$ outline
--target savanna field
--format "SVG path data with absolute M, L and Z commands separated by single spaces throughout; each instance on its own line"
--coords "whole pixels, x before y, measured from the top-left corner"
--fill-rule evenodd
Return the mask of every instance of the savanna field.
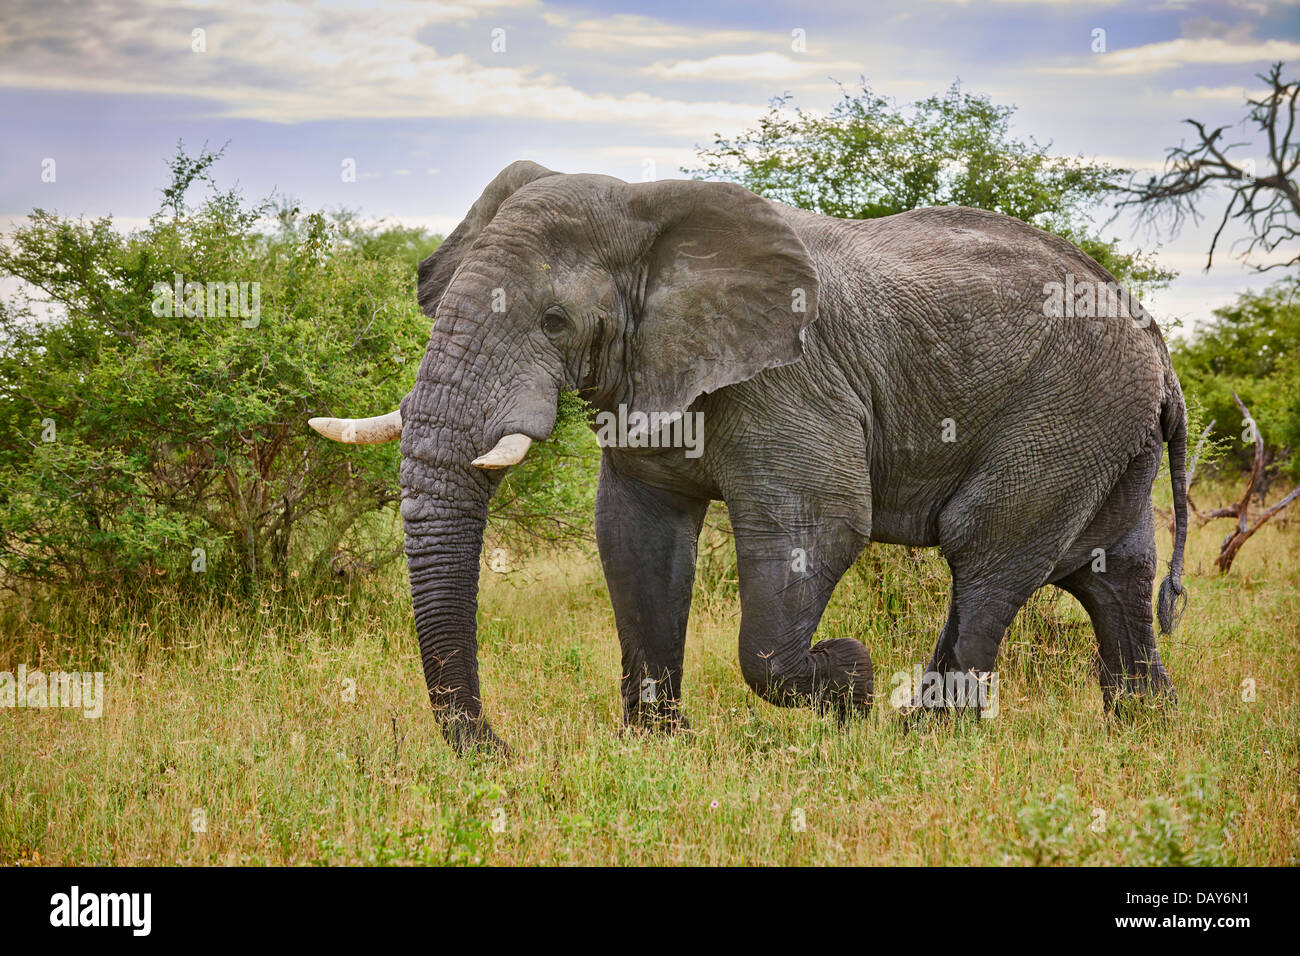
M 873 545 L 841 581 L 816 637 L 862 640 L 875 660 L 875 709 L 843 726 L 808 709 L 776 709 L 749 692 L 737 661 L 737 566 L 724 510 L 716 508 L 701 542 L 681 701 L 692 730 L 670 737 L 622 731 L 619 646 L 590 520 L 599 455 L 578 390 L 560 393 L 554 420 L 496 490 L 481 562 L 477 655 L 485 715 L 514 753 L 455 755 L 430 712 L 402 550 L 400 445 L 328 442 L 307 423 L 343 415 L 392 417 L 430 357 L 459 355 L 430 344 L 450 277 L 497 274 L 469 255 L 515 228 L 555 290 L 610 272 L 610 236 L 653 236 L 626 283 L 667 322 L 705 313 L 666 288 L 665 249 L 691 247 L 695 229 L 756 251 L 697 283 L 722 344 L 657 346 L 638 331 L 620 372 L 641 383 L 664 357 L 742 354 L 758 368 L 765 333 L 732 347 L 722 312 L 751 325 L 749 299 L 792 255 L 844 317 L 857 293 L 934 299 L 935 337 L 917 348 L 957 347 L 939 324 L 996 314 L 1022 277 L 1009 245 L 958 290 L 927 265 L 946 245 L 927 241 L 914 271 L 866 249 L 862 290 L 845 257 L 791 236 L 768 249 L 769 199 L 837 219 L 867 220 L 961 205 L 1006 215 L 1074 244 L 1157 315 L 1187 404 L 1193 503 L 1205 515 L 1262 486 L 1275 506 L 1300 482 L 1300 314 L 1292 133 L 1300 91 L 1293 64 L 1265 65 L 1288 24 L 1264 11 L 1234 25 L 1169 11 L 1163 34 L 1143 11 L 1139 45 L 1105 58 L 1105 29 L 1052 13 L 1031 44 L 971 42 L 1010 34 L 961 7 L 953 45 L 915 17 L 875 17 L 865 46 L 847 29 L 815 31 L 810 49 L 783 51 L 791 23 L 751 35 L 637 17 L 592 45 L 589 21 L 548 14 L 510 50 L 540 50 L 581 86 L 608 47 L 616 91 L 561 89 L 562 120 L 547 114 L 545 60 L 519 59 L 529 96 L 491 95 L 492 135 L 454 125 L 470 115 L 404 116 L 424 88 L 456 96 L 429 37 L 456 74 L 485 54 L 486 21 L 464 34 L 337 3 L 288 40 L 302 56 L 255 62 L 280 27 L 232 13 L 210 55 L 198 59 L 156 30 L 159 48 L 120 43 L 139 18 L 80 24 L 62 15 L 28 38 L 60 99 L 26 109 L 17 141 L 30 144 L 5 212 L 31 209 L 0 241 L 0 865 L 1300 865 L 1300 497 L 1247 540 L 1226 575 L 1214 565 L 1231 520 L 1191 521 L 1183 580 L 1189 597 L 1177 631 L 1159 643 L 1178 703 L 1104 714 L 1092 625 L 1074 599 L 1049 587 L 1022 609 L 1001 645 L 995 712 L 900 716 L 901 682 L 926 664 L 947 614 L 949 574 L 937 552 Z M 672 215 L 620 225 L 603 213 L 577 212 L 600 229 L 549 228 L 556 209 L 527 205 L 553 186 L 547 171 L 616 173 L 632 195 L 755 196 L 716 205 L 692 200 Z M 217 110 L 146 177 L 140 157 L 181 132 L 174 106 L 103 100 L 133 75 L 219 103 L 219 75 L 239 78 Z M 546 339 L 541 370 L 589 353 L 511 267 L 501 270 L 517 341 Z M 495 328 L 477 352 L 425 383 L 496 382 L 502 395 L 554 375 L 528 369 Z M 102 710 L 9 706 L 16 673 L 102 674 Z M 724 105 L 709 73 L 691 98 L 686 77 L 717 62 L 749 61 L 757 74 Z M 1076 315 L 1042 344 L 1098 334 L 1105 311 L 1088 280 Z M 956 71 L 1042 98 L 1021 112 L 946 75 Z M 1169 468 L 1155 482 L 1161 564 L 1171 555 Z M 694 157 L 635 168 L 650 129 L 655 157 L 694 141 Z M 579 91 L 603 109 L 636 87 L 663 78 L 610 116 L 573 105 Z M 337 156 L 298 123 L 305 118 L 351 143 Z M 464 75 L 476 103 L 510 70 Z M 1174 49 L 1212 51 L 1213 69 L 1169 62 Z M 87 134 L 86 116 L 146 123 Z M 469 418 L 497 404 L 451 390 Z M 237 105 L 255 82 L 257 135 Z M 707 41 L 667 67 L 681 36 Z M 459 221 L 448 243 L 422 223 Z M 97 99 L 66 108 L 82 80 Z M 966 54 L 991 50 L 999 75 Z M 1190 262 L 1214 279 L 1178 280 Z M 1134 169 L 1086 157 L 1134 156 Z M 840 68 L 861 81 L 824 84 Z
M 903 723 L 889 706 L 892 675 L 926 661 L 946 612 L 947 573 L 936 554 L 875 545 L 840 584 L 818 635 L 866 641 L 876 664 L 876 705 L 870 717 L 839 727 L 807 710 L 778 710 L 748 692 L 735 659 L 739 612 L 729 540 L 706 530 L 688 639 L 683 706 L 693 731 L 672 738 L 620 733 L 619 658 L 613 619 L 595 551 L 536 555 L 503 574 L 484 569 L 480 608 L 481 673 L 487 714 L 515 756 L 457 758 L 442 740 L 426 702 L 402 560 L 326 587 L 290 582 L 251 601 L 232 595 L 162 598 L 129 609 L 104 598 L 5 601 L 0 669 L 104 670 L 107 699 L 100 720 L 69 710 L 0 709 L 0 864 L 1101 864 L 1293 865 L 1300 861 L 1297 680 L 1300 675 L 1300 536 L 1294 522 L 1275 520 L 1256 533 L 1223 578 L 1212 565 L 1228 521 L 1193 526 L 1188 543 L 1187 613 L 1161 650 L 1180 697 L 1176 709 L 1119 723 L 1103 717 L 1092 630 L 1074 599 L 1047 588 L 1022 611 L 1002 646 L 998 716 Z M 1163 524 L 1157 532 L 1163 562 L 1171 544 Z M 1254 680 L 1254 701 L 1242 700 L 1246 679 Z

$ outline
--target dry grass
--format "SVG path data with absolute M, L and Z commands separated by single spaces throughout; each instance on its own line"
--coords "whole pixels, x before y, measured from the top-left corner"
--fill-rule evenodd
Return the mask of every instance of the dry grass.
M 227 596 L 199 604 L 174 599 L 137 614 L 64 606 L 32 618 L 11 605 L 5 617 L 0 669 L 105 670 L 108 699 L 101 720 L 66 711 L 0 710 L 0 864 L 372 863 L 781 864 L 1150 863 L 1294 864 L 1300 861 L 1300 816 L 1297 812 L 1297 687 L 1300 664 L 1300 536 L 1293 527 L 1266 527 L 1245 548 L 1227 579 L 1212 573 L 1222 523 L 1192 531 L 1188 613 L 1163 652 L 1181 699 L 1175 712 L 1119 724 L 1102 717 L 1091 630 L 1073 599 L 1042 594 L 1021 614 L 1003 646 L 998 718 L 930 721 L 906 732 L 887 705 L 890 676 L 927 658 L 943 616 L 948 581 L 935 556 L 878 548 L 840 586 L 820 634 L 866 640 L 875 659 L 879 704 L 872 716 L 841 730 L 806 711 L 778 711 L 747 692 L 735 658 L 738 609 L 725 567 L 706 569 L 710 593 L 698 595 L 686 657 L 685 705 L 694 733 L 669 739 L 619 734 L 617 642 L 597 561 L 579 553 L 538 562 L 507 576 L 486 573 L 481 604 L 482 684 L 493 725 L 517 750 L 515 762 L 454 757 L 442 742 L 424 701 L 402 568 L 394 567 L 339 594 L 286 593 L 250 608 Z M 206 812 L 207 833 L 192 830 L 194 809 Z M 1256 681 L 1257 699 L 1242 701 L 1244 678 Z M 345 701 L 344 680 L 355 681 L 355 702 Z

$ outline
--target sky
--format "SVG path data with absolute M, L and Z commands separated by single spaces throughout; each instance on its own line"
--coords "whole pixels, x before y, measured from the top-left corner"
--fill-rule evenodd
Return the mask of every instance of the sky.
M 1241 157 L 1264 156 L 1258 136 L 1242 124 L 1245 97 L 1264 89 L 1256 75 L 1280 59 L 1300 73 L 1300 0 L 1226 0 L 1219 2 L 1068 0 L 875 0 L 594 2 L 552 3 L 539 0 L 208 0 L 0 0 L 0 230 L 12 230 L 35 206 L 71 216 L 111 216 L 124 227 L 141 224 L 158 208 L 168 158 L 182 138 L 190 150 L 230 143 L 214 174 L 223 188 L 236 183 L 250 199 L 283 194 L 307 209 L 353 209 L 363 216 L 450 231 L 500 168 L 523 157 L 563 172 L 599 172 L 630 180 L 683 177 L 699 147 L 752 126 L 775 95 L 789 92 L 803 108 L 825 110 L 859 78 L 903 104 L 942 92 L 954 82 L 1016 109 L 1013 132 L 1051 145 L 1052 151 L 1144 170 L 1160 168 L 1166 148 L 1188 137 L 1187 117 L 1228 125 Z M 1158 319 L 1177 318 L 1191 329 L 1246 289 L 1261 289 L 1269 280 L 1223 254 L 1207 274 L 1204 257 L 1223 200 L 1211 195 L 1203 224 L 1187 224 L 1177 237 L 1149 233 L 1125 213 L 1105 232 L 1131 247 L 1157 249 L 1160 263 L 1181 275 L 1146 302 Z

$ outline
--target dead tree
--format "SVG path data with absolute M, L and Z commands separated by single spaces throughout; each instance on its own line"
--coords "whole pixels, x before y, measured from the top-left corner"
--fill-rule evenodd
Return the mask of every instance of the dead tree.
M 1196 508 L 1189 495 L 1188 504 L 1198 519 L 1205 521 L 1228 517 L 1236 518 L 1236 526 L 1222 542 L 1216 564 L 1221 574 L 1227 572 L 1241 547 L 1263 524 L 1282 511 L 1300 495 L 1300 485 L 1272 506 L 1257 514 L 1252 524 L 1249 506 L 1249 502 L 1263 478 L 1266 465 L 1264 441 L 1254 420 L 1246 406 L 1234 391 L 1233 399 L 1243 416 L 1247 428 L 1254 439 L 1255 451 L 1252 469 L 1242 496 L 1236 503 L 1202 513 Z M 1194 471 L 1196 458 L 1214 423 L 1210 423 L 1199 441 L 1188 476 L 1189 488 Z
M 1168 150 L 1163 173 L 1140 185 L 1131 179 L 1116 207 L 1137 206 L 1140 217 L 1154 227 L 1167 217 L 1170 232 L 1176 235 L 1186 218 L 1202 219 L 1196 203 L 1221 184 L 1228 188 L 1230 197 L 1211 241 L 1205 269 L 1209 270 L 1220 237 L 1228 223 L 1235 220 L 1250 232 L 1242 258 L 1257 252 L 1267 255 L 1280 247 L 1293 249 L 1295 254 L 1283 261 L 1253 266 L 1258 271 L 1300 265 L 1300 192 L 1293 177 L 1300 164 L 1300 138 L 1295 139 L 1300 81 L 1282 82 L 1283 63 L 1279 62 L 1259 76 L 1270 88 L 1257 98 L 1246 98 L 1250 109 L 1243 123 L 1252 123 L 1266 137 L 1267 153 L 1263 163 L 1257 166 L 1253 158 L 1228 158 L 1231 151 L 1250 144 L 1223 142 L 1226 125 L 1209 131 L 1203 122 L 1191 119 L 1183 120 L 1195 129 L 1198 139 L 1191 145 L 1181 144 Z

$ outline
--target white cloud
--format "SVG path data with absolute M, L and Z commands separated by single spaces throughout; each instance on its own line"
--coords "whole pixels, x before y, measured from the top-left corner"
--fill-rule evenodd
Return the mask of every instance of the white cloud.
M 629 14 L 621 14 L 609 17 L 574 20 L 562 14 L 543 12 L 542 17 L 549 25 L 566 30 L 564 41 L 567 45 L 587 50 L 615 51 L 627 48 L 654 50 L 676 50 L 702 46 L 714 48 L 744 44 L 771 43 L 783 38 L 781 34 L 742 30 L 712 30 L 685 28 L 644 16 Z M 788 43 L 790 38 L 784 35 L 783 42 Z
M 1076 6 L 1103 7 L 1112 6 L 1126 2 L 1126 0 L 992 0 L 993 3 L 1005 5 L 1055 7 L 1066 6 Z M 927 0 L 927 2 L 949 4 L 961 6 L 973 6 L 987 0 Z M 1170 5 L 1178 9 L 1182 9 L 1182 4 L 1174 0 L 1170 0 Z M 1186 0 L 1187 3 L 1194 0 Z
M 774 81 L 791 80 L 812 75 L 824 75 L 830 72 L 859 70 L 859 64 L 843 61 L 824 62 L 812 59 L 792 57 L 781 53 L 769 51 L 759 53 L 722 55 L 696 60 L 684 60 L 655 63 L 642 71 L 659 78 L 672 79 L 727 81 L 770 80 Z
M 1203 85 L 1199 85 L 1192 89 L 1176 89 L 1171 92 L 1172 96 L 1179 99 L 1204 100 L 1226 100 L 1244 104 L 1248 98 L 1257 99 L 1267 94 L 1265 90 L 1250 91 L 1244 86 L 1207 87 Z
M 480 52 L 443 54 L 418 38 L 428 26 L 537 6 L 536 0 L 503 0 L 471 5 L 381 0 L 363 7 L 290 1 L 268 5 L 237 3 L 237 13 L 165 5 L 161 0 L 108 0 L 94 16 L 49 17 L 44 5 L 36 2 L 8 19 L 0 36 L 0 84 L 9 87 L 197 97 L 213 101 L 223 115 L 287 123 L 339 118 L 514 117 L 588 123 L 631 123 L 672 130 L 689 137 L 754 120 L 754 106 L 714 100 L 687 101 L 635 92 L 620 95 L 586 92 L 528 65 L 509 53 L 492 55 L 487 20 Z M 190 30 L 201 25 L 206 30 L 207 52 L 190 51 Z
M 1261 250 L 1248 254 L 1246 250 L 1249 239 L 1242 235 L 1231 241 L 1221 241 L 1215 252 L 1211 275 L 1256 274 L 1257 268 L 1282 265 L 1294 258 L 1294 249 L 1279 248 L 1267 253 Z M 1204 248 L 1166 249 L 1159 252 L 1158 257 L 1161 265 L 1176 270 L 1183 275 L 1204 274 L 1210 246 L 1206 243 Z M 1282 278 L 1284 274 L 1279 268 L 1273 278 Z M 1216 214 L 1211 220 L 1217 224 L 1219 218 Z
M 1154 73 L 1196 65 L 1228 65 L 1270 62 L 1300 58 L 1300 43 L 1281 40 L 1266 40 L 1244 43 L 1234 43 L 1221 38 L 1201 37 L 1197 38 L 1182 38 L 1099 54 L 1094 54 L 1072 66 L 1043 68 L 1040 72 L 1093 75 L 1129 75 Z

